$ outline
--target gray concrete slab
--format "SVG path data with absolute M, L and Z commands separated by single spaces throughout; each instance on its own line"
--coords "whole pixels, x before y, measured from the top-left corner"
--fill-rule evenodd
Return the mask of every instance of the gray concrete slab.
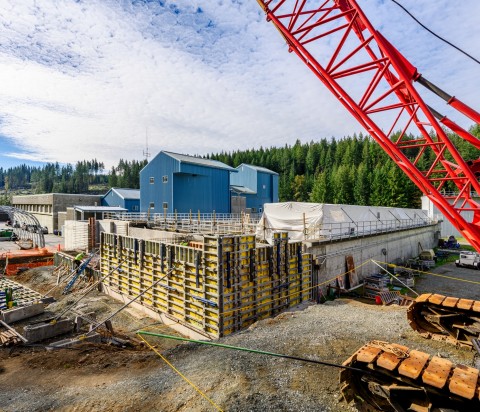
M 24 335 L 30 344 L 31 343 L 38 342 L 50 338 L 64 334 L 72 332 L 74 328 L 74 322 L 69 319 L 64 319 L 58 321 L 54 323 L 50 323 L 34 325 L 29 325 L 25 326 L 24 331 Z
M 1 317 L 3 321 L 9 324 L 25 319 L 44 313 L 44 303 L 35 303 L 27 306 L 1 311 Z

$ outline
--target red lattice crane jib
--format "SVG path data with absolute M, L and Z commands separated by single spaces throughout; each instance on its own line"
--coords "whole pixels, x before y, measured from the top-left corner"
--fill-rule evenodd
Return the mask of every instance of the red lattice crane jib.
M 415 67 L 373 27 L 355 0 L 329 0 L 325 1 L 293 0 L 257 0 L 265 12 L 268 20 L 274 24 L 287 42 L 289 49 L 297 55 L 325 85 L 405 173 L 476 249 L 480 252 L 480 206 L 472 197 L 473 192 L 480 194 L 480 187 L 477 177 L 480 173 L 480 162 L 463 159 L 445 131 L 445 126 L 479 150 L 480 140 L 430 107 L 424 102 L 414 85 L 419 84 L 443 99 L 454 108 L 475 122 L 480 124 L 480 114 L 459 100 L 449 95 L 419 74 Z M 447 183 L 455 187 L 455 195 L 445 196 Z M 472 219 L 465 218 L 465 211 L 471 212 Z

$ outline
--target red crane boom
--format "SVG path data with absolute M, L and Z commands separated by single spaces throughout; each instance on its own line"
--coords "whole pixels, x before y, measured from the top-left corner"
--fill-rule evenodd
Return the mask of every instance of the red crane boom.
M 451 96 L 420 75 L 415 67 L 373 27 L 355 0 L 257 0 L 265 12 L 268 20 L 274 24 L 285 39 L 289 47 L 314 73 L 405 173 L 474 247 L 480 252 L 480 205 L 472 197 L 472 192 L 480 193 L 480 185 L 477 179 L 480 169 L 480 162 L 464 160 L 441 125 L 446 126 L 476 148 L 480 150 L 480 140 L 430 107 L 424 102 L 413 83 L 420 84 L 439 96 L 454 108 L 475 122 L 480 123 L 480 114 L 456 98 Z M 447 182 L 452 182 L 456 188 L 456 194 L 447 196 L 443 193 Z M 473 216 L 471 221 L 461 214 L 469 210 Z

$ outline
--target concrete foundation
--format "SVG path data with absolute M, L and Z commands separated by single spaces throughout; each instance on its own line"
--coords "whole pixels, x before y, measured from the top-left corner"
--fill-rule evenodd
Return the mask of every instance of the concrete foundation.
M 44 307 L 43 303 L 36 303 L 31 305 L 23 307 L 11 309 L 5 311 L 1 311 L 1 317 L 3 321 L 9 324 L 25 319 L 44 313 Z
M 417 257 L 422 250 L 429 249 L 437 246 L 439 237 L 439 224 L 431 225 L 382 234 L 347 239 L 339 241 L 311 242 L 304 242 L 307 251 L 313 255 L 315 262 L 313 284 L 320 284 L 341 274 L 346 272 L 346 256 L 352 256 L 360 280 L 364 277 L 380 271 L 379 267 L 374 264 L 371 260 L 401 265 L 409 259 Z
M 24 329 L 24 337 L 31 343 L 37 342 L 60 335 L 72 332 L 74 328 L 74 322 L 69 319 L 65 319 L 55 322 L 57 323 L 52 323 L 33 325 L 27 325 Z

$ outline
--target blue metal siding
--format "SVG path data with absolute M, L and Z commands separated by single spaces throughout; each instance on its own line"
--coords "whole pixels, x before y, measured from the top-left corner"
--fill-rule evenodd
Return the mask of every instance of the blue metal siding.
M 246 195 L 246 207 L 254 209 L 255 212 L 258 212 L 261 207 L 263 209 L 263 203 L 270 203 L 271 201 L 270 197 L 271 193 L 270 191 L 271 187 L 270 180 L 270 174 L 260 173 L 262 172 L 256 172 L 257 177 L 257 181 L 255 187 L 257 194 L 255 195 Z
M 121 207 L 125 207 L 123 203 L 123 199 L 118 196 L 113 190 L 111 190 L 102 198 L 101 205 L 103 206 L 107 206 L 114 207 L 116 206 Z
M 231 174 L 231 184 L 245 187 L 257 193 L 255 194 L 247 194 L 241 195 L 246 198 L 246 207 L 254 209 L 257 211 L 261 208 L 263 209 L 265 203 L 274 203 L 279 201 L 278 190 L 279 179 L 278 175 L 257 169 L 256 166 L 242 165 L 237 168 L 239 174 Z
M 139 212 L 140 200 L 136 199 L 128 199 L 124 200 L 125 205 L 123 207 L 127 209 L 129 213 L 130 212 Z
M 191 210 L 195 212 L 199 210 L 203 213 L 210 213 L 214 210 L 218 213 L 230 213 L 230 172 L 225 169 L 221 169 L 195 164 L 181 162 L 161 152 L 140 172 L 140 203 L 142 212 L 148 211 L 149 204 L 153 202 L 155 207 L 150 213 L 163 213 L 163 202 L 168 204 L 167 213 L 173 213 L 176 209 L 177 213 L 187 213 Z M 162 176 L 167 176 L 168 182 L 163 184 Z M 150 177 L 154 177 L 154 184 L 150 183 Z
M 192 165 L 182 164 L 181 170 L 189 173 L 180 173 L 174 175 L 174 200 L 173 204 L 178 213 L 186 213 L 191 212 L 211 213 L 214 211 L 218 213 L 230 213 L 229 184 L 229 171 L 225 170 Z
M 144 167 L 140 173 L 140 208 L 142 212 L 147 212 L 150 206 L 150 202 L 154 204 L 154 208 L 149 210 L 152 213 L 163 213 L 163 203 L 167 203 L 168 207 L 167 212 L 173 212 L 172 204 L 173 182 L 173 172 L 178 171 L 179 167 L 178 161 L 161 152 Z M 163 176 L 167 176 L 167 182 L 163 183 Z M 150 177 L 154 177 L 154 183 L 150 183 Z
M 272 180 L 272 203 L 278 203 L 279 201 L 279 176 L 277 175 L 273 175 L 271 176 Z
M 238 173 L 232 173 L 230 178 L 231 182 L 230 184 L 235 185 L 243 186 L 252 190 L 253 191 L 257 192 L 257 172 L 256 170 L 242 164 L 238 169 Z
M 136 199 L 124 199 L 123 197 L 119 196 L 117 192 L 111 189 L 102 199 L 101 204 L 102 206 L 119 207 L 125 208 L 129 212 L 139 212 L 140 200 Z

